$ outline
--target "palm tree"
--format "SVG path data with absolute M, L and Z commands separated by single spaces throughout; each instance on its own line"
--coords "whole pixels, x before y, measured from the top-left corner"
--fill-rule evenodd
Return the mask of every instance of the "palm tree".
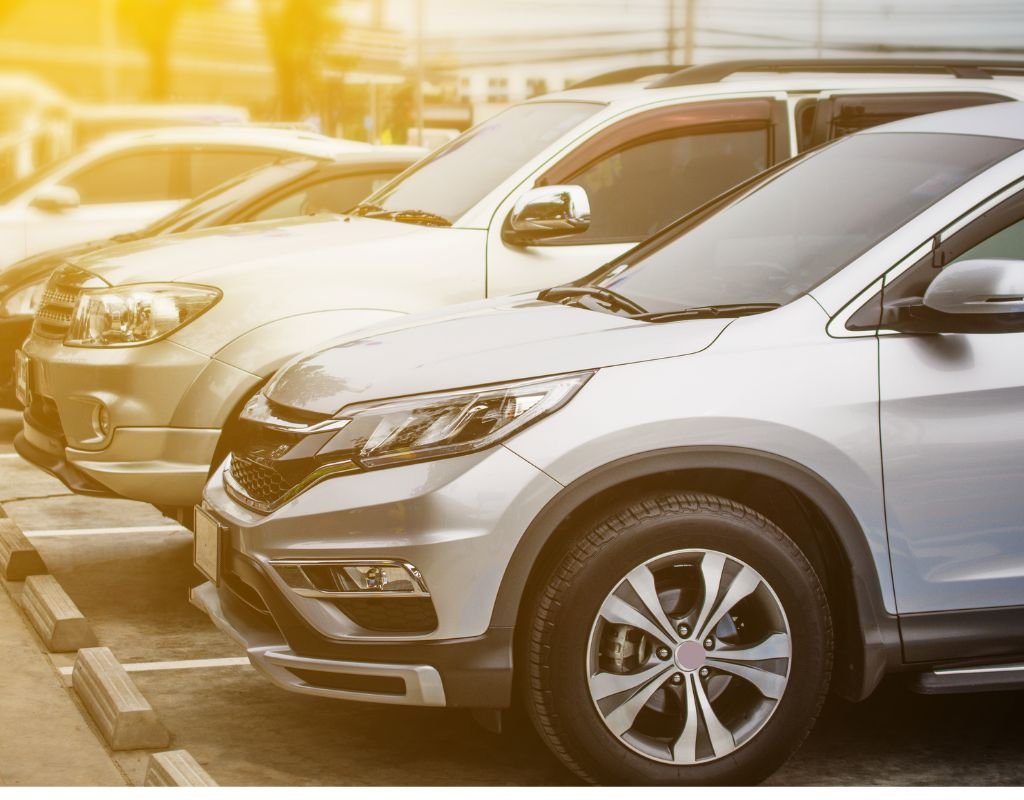
M 155 100 L 166 100 L 170 94 L 170 47 L 174 29 L 187 0 L 118 0 L 117 10 L 119 23 L 129 32 L 146 53 L 149 61 L 149 97 Z

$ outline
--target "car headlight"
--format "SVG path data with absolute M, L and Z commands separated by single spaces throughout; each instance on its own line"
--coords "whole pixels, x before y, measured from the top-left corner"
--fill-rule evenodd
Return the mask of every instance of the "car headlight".
M 161 338 L 190 322 L 214 305 L 223 294 L 214 287 L 174 283 L 161 284 L 138 284 L 86 290 L 80 296 L 64 341 L 66 345 L 87 347 L 126 346 L 145 344 Z
M 394 400 L 346 406 L 333 420 L 315 423 L 307 428 L 310 433 L 338 430 L 316 453 L 317 463 L 349 463 L 355 468 L 371 469 L 476 452 L 495 445 L 559 409 L 571 399 L 594 373 L 589 371 L 554 377 L 521 381 L 448 392 L 420 395 Z M 256 395 L 241 414 L 248 421 L 274 425 L 273 419 L 267 419 L 268 405 L 263 395 Z
M 25 286 L 20 287 L 5 295 L 0 302 L 0 315 L 8 317 L 27 316 L 34 315 L 40 304 L 48 280 L 48 276 L 41 280 Z

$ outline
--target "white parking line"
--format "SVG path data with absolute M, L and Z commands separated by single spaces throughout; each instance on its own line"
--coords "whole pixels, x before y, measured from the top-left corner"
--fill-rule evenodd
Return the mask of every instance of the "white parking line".
M 231 657 L 227 658 L 200 659 L 175 661 L 126 663 L 122 665 L 127 672 L 142 672 L 180 670 L 242 666 L 246 666 L 251 663 L 247 657 Z M 68 676 L 72 674 L 73 666 L 65 666 L 58 668 L 61 676 Z
M 185 527 L 175 524 L 167 525 L 85 528 L 63 529 L 48 529 L 28 530 L 22 531 L 26 537 L 50 537 L 96 535 L 107 535 L 131 533 L 153 533 L 186 531 Z

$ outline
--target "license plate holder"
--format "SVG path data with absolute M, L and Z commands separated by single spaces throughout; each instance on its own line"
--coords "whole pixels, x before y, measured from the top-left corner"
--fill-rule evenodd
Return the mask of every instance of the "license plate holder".
M 30 407 L 31 401 L 31 363 L 29 358 L 20 349 L 15 351 L 15 394 L 19 403 L 26 408 Z
M 201 573 L 215 584 L 219 581 L 222 541 L 226 528 L 203 508 L 196 506 L 194 521 L 194 544 L 193 561 L 195 566 Z

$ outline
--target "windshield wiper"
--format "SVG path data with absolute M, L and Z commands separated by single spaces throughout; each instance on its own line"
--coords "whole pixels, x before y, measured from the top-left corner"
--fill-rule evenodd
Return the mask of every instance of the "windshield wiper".
M 770 311 L 780 307 L 780 303 L 738 303 L 736 304 L 721 304 L 693 307 L 669 311 L 645 313 L 635 315 L 634 318 L 642 321 L 655 322 L 661 322 L 682 319 L 725 317 L 738 317 L 758 314 Z
M 444 216 L 428 211 L 416 209 L 409 209 L 405 210 L 386 212 L 386 217 L 395 221 L 404 222 L 409 222 L 420 224 L 443 227 L 450 227 L 453 223 Z
M 379 205 L 371 203 L 361 203 L 347 213 L 354 215 L 378 219 L 389 219 L 395 221 L 442 227 L 450 227 L 453 223 L 444 216 L 428 211 L 416 209 L 394 210 L 388 210 Z
M 384 212 L 385 210 L 382 206 L 372 203 L 360 203 L 350 209 L 347 213 L 351 215 L 362 216 L 368 216 Z
M 589 285 L 564 285 L 545 289 L 538 294 L 538 299 L 547 302 L 558 302 L 564 300 L 586 297 L 594 298 L 610 306 L 611 310 L 618 310 L 623 311 L 632 316 L 641 316 L 648 313 L 646 309 L 625 296 L 605 287 Z

